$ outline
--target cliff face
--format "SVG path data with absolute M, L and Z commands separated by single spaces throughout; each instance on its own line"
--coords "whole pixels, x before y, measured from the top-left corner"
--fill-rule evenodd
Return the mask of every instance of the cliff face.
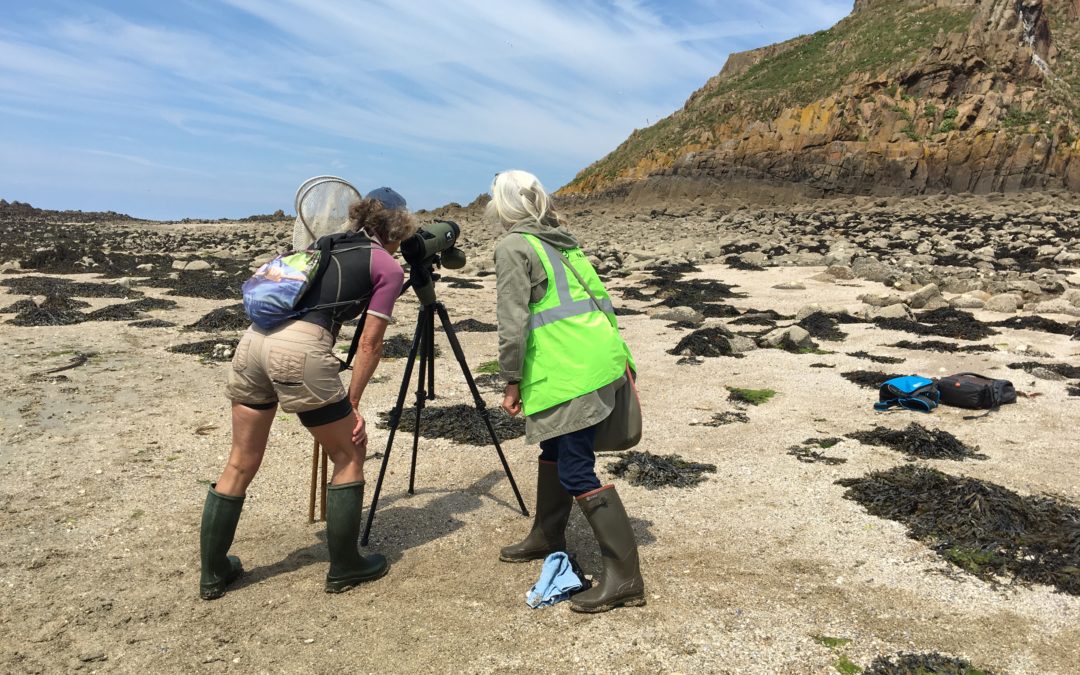
M 857 0 L 852 14 L 830 30 L 732 56 L 721 72 L 691 96 L 682 109 L 652 127 L 636 131 L 614 152 L 581 172 L 561 193 L 582 194 L 656 186 L 662 191 L 689 178 L 702 191 L 723 191 L 726 186 L 754 184 L 782 185 L 808 194 L 917 194 L 931 192 L 994 192 L 1062 188 L 1080 192 L 1080 12 L 1080 0 Z

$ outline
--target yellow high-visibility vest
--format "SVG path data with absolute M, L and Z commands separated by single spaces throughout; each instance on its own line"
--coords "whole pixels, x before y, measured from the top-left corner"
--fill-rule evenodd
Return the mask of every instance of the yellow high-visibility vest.
M 608 385 L 624 374 L 627 365 L 636 370 L 630 351 L 619 333 L 610 297 L 585 254 L 578 248 L 561 251 L 533 235 L 521 233 L 536 252 L 546 272 L 548 282 L 545 294 L 538 302 L 529 304 L 530 318 L 522 380 L 519 386 L 525 415 L 537 413 Z M 563 261 L 564 255 L 595 296 L 596 303 Z

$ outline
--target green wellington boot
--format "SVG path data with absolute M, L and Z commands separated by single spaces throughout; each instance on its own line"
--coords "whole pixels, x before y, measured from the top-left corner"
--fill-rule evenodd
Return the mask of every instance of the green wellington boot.
M 600 547 L 603 567 L 601 577 L 591 589 L 571 596 L 571 611 L 590 613 L 605 612 L 620 606 L 641 606 L 645 604 L 644 583 L 640 573 L 638 552 L 635 537 L 622 503 L 613 485 L 609 485 L 576 498 L 578 503 L 591 526 Z
M 200 594 L 203 600 L 217 599 L 225 594 L 227 585 L 241 576 L 243 571 L 240 559 L 227 553 L 232 543 L 244 500 L 243 496 L 229 496 L 216 492 L 216 483 L 211 485 L 205 502 L 201 525 L 200 542 L 201 563 Z
M 379 554 L 363 556 L 358 553 L 357 544 L 361 525 L 364 481 L 340 485 L 329 485 L 326 494 L 326 533 L 330 559 L 330 568 L 326 578 L 325 592 L 330 593 L 339 593 L 350 589 L 360 583 L 376 579 L 384 575 L 389 567 L 385 557 Z
M 565 530 L 572 510 L 573 500 L 571 496 L 560 484 L 556 464 L 552 462 L 539 461 L 536 504 L 532 529 L 523 541 L 502 548 L 499 557 L 503 562 L 525 562 L 544 558 L 552 552 L 565 550 Z

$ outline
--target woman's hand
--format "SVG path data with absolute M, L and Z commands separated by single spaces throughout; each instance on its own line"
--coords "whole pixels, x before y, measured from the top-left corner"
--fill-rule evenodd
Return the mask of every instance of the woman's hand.
M 366 450 L 367 444 L 367 440 L 366 424 L 362 415 L 357 411 L 355 412 L 356 420 L 356 424 L 352 433 L 352 442 L 357 449 Z
M 511 417 L 515 416 L 521 412 L 522 408 L 520 393 L 520 388 L 518 384 L 507 384 L 504 390 L 504 398 L 501 405 L 502 409 L 508 413 Z

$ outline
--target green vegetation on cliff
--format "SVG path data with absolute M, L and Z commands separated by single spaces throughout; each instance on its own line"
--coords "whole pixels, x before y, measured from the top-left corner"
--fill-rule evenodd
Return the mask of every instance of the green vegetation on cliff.
M 674 159 L 697 144 L 707 144 L 718 127 L 733 116 L 761 120 L 771 120 L 785 108 L 806 105 L 838 91 L 855 74 L 873 76 L 917 60 L 933 43 L 939 32 L 963 32 L 971 22 L 974 8 L 939 8 L 918 0 L 878 0 L 871 10 L 856 12 L 830 29 L 792 40 L 741 73 L 716 78 L 689 100 L 682 110 L 646 129 L 637 130 L 611 154 L 582 171 L 567 188 L 588 190 L 624 176 L 644 159 Z

